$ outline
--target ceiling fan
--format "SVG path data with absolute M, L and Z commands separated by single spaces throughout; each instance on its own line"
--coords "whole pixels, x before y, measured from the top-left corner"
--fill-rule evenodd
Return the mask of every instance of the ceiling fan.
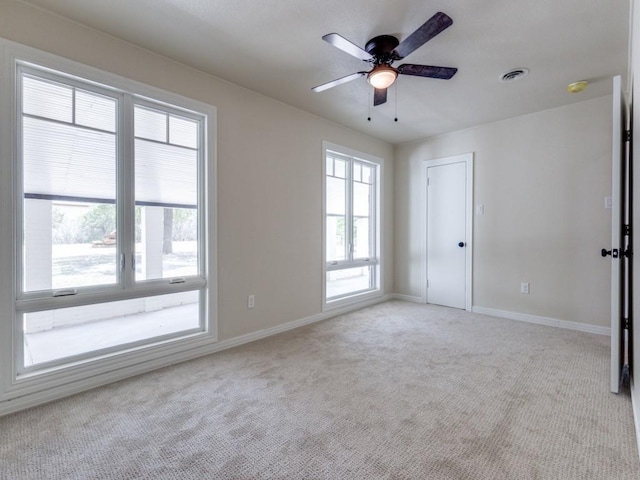
M 363 49 L 336 33 L 331 33 L 322 37 L 323 40 L 351 55 L 369 63 L 373 68 L 368 71 L 361 71 L 320 85 L 311 89 L 315 92 L 320 92 L 351 81 L 366 76 L 368 83 L 374 87 L 374 106 L 384 104 L 387 100 L 387 88 L 393 84 L 399 74 L 449 80 L 457 72 L 457 68 L 411 64 L 402 64 L 396 68 L 391 65 L 395 62 L 404 58 L 453 24 L 453 20 L 446 14 L 438 12 L 415 31 L 401 42 L 393 35 L 383 35 L 377 36 L 368 41 Z

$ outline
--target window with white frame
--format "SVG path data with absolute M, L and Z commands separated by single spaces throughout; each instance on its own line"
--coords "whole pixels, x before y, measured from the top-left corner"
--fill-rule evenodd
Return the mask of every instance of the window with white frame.
M 208 125 L 215 111 L 210 106 L 152 89 L 142 92 L 96 81 L 18 60 L 14 63 L 15 81 L 15 128 L 14 189 L 16 212 L 14 220 L 15 270 L 14 338 L 15 372 L 18 376 L 152 346 L 207 336 L 212 340 L 210 306 L 211 240 L 210 186 L 213 180 L 208 160 L 211 142 Z
M 379 208 L 381 165 L 379 160 L 339 147 L 325 144 L 325 157 L 324 193 L 325 199 L 325 305 L 339 303 L 343 300 L 359 299 L 364 296 L 377 295 L 380 291 L 380 225 Z

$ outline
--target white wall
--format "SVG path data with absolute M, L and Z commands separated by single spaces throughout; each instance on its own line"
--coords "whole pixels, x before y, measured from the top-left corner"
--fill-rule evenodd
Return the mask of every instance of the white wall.
M 611 194 L 612 96 L 592 100 L 399 146 L 396 150 L 395 253 L 395 288 L 397 293 L 415 297 L 422 296 L 422 224 L 423 219 L 421 165 L 423 161 L 474 151 L 474 204 L 484 203 L 485 215 L 474 215 L 473 306 L 546 317 L 607 327 L 610 323 L 610 261 L 600 257 L 599 249 L 610 244 L 611 210 L 605 210 L 604 197 Z M 520 284 L 523 280 L 530 283 L 530 295 L 520 294 Z
M 322 139 L 385 159 L 384 203 L 383 208 L 387 223 L 384 230 L 385 294 L 393 291 L 392 251 L 393 150 L 389 144 L 350 130 L 167 59 L 64 19 L 10 0 L 0 0 L 0 37 L 63 56 L 94 67 L 214 105 L 218 113 L 218 189 L 219 339 L 224 340 L 320 313 L 322 272 L 321 203 Z M 246 296 L 251 293 L 256 295 L 256 308 L 251 310 L 246 309 Z

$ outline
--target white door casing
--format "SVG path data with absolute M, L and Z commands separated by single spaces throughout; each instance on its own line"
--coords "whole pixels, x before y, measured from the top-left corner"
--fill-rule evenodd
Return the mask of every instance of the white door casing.
M 472 302 L 472 279 L 471 270 L 472 248 L 472 193 L 473 155 L 469 153 L 425 162 L 425 215 L 426 219 L 425 238 L 425 274 L 426 280 L 424 297 L 426 302 L 456 308 L 471 310 Z
M 624 293 L 626 276 L 625 272 L 626 258 L 623 253 L 625 249 L 625 240 L 622 228 L 625 216 L 628 210 L 625 206 L 626 148 L 623 138 L 623 132 L 626 127 L 624 101 L 620 75 L 613 78 L 613 135 L 612 158 L 612 208 L 610 257 L 611 263 L 611 392 L 619 393 L 624 360 L 624 348 L 622 326 L 622 318 L 626 314 L 624 306 L 625 297 Z

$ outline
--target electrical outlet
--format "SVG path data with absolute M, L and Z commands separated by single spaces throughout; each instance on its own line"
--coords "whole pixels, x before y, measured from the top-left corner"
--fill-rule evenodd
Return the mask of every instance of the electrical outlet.
M 521 285 L 521 293 L 524 294 L 529 294 L 529 283 L 527 282 L 522 282 Z
M 251 309 L 255 307 L 255 296 L 256 295 L 252 294 L 248 296 L 247 301 L 247 308 Z

